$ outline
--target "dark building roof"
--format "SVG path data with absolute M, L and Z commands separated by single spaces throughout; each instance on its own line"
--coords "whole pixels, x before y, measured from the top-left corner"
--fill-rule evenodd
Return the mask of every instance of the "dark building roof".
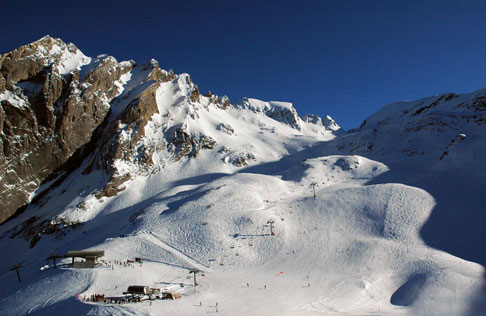
M 127 290 L 128 293 L 137 294 L 146 294 L 146 292 L 148 289 L 148 287 L 147 286 L 133 285 L 134 286 L 129 286 Z
M 104 250 L 93 250 L 91 251 L 68 251 L 66 257 L 84 257 L 82 258 L 91 257 L 99 257 L 104 256 Z

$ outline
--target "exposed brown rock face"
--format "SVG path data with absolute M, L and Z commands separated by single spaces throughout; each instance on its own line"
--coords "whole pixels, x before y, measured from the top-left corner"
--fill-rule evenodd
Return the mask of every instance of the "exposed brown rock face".
M 11 96 L 0 101 L 0 222 L 4 221 L 29 200 L 30 195 L 53 171 L 62 166 L 76 150 L 90 141 L 94 130 L 102 123 L 109 111 L 109 102 L 120 93 L 119 87 L 116 83 L 122 75 L 130 71 L 134 63 L 119 64 L 113 57 L 100 58 L 93 62 L 79 51 L 75 46 L 47 36 L 37 41 L 0 56 L 0 93 Z M 82 75 L 74 63 L 85 64 Z
M 209 136 L 203 135 L 196 137 L 192 136 L 187 133 L 186 129 L 183 125 L 182 127 L 176 128 L 173 132 L 172 141 L 170 145 L 172 150 L 175 154 L 175 161 L 179 161 L 181 159 L 186 156 L 191 157 L 198 157 L 200 149 L 214 149 L 216 142 L 214 139 Z
M 137 172 L 147 172 L 153 164 L 152 156 L 156 149 L 156 145 L 147 145 L 142 143 L 145 135 L 145 129 L 154 114 L 158 113 L 156 97 L 157 89 L 161 83 L 172 81 L 176 77 L 172 71 L 165 71 L 160 69 L 157 61 L 151 60 L 150 62 L 141 66 L 141 71 L 148 73 L 144 81 L 146 85 L 141 92 L 134 94 L 130 91 L 127 95 L 121 96 L 121 100 L 129 100 L 129 102 L 118 115 L 111 114 L 111 118 L 105 124 L 100 126 L 92 137 L 91 147 L 93 148 L 91 162 L 83 173 L 87 174 L 94 170 L 101 170 L 105 176 L 106 182 L 95 194 L 98 199 L 113 196 L 124 189 L 124 183 L 133 176 L 127 171 L 118 169 L 115 161 L 120 160 L 137 165 Z
M 95 58 L 87 58 L 73 45 L 47 36 L 41 39 L 0 56 L 0 223 L 17 213 L 27 210 L 21 217 L 30 233 L 22 236 L 30 238 L 33 246 L 46 231 L 60 232 L 65 227 L 75 226 L 78 222 L 63 218 L 54 221 L 46 215 L 35 214 L 41 208 L 51 206 L 53 215 L 87 210 L 85 200 L 90 200 L 93 196 L 101 200 L 115 195 L 124 190 L 129 180 L 137 176 L 144 176 L 161 171 L 167 163 L 199 157 L 203 150 L 212 150 L 222 146 L 217 136 L 221 134 L 236 136 L 235 129 L 222 121 L 214 129 L 202 130 L 196 125 L 211 112 L 236 109 L 226 96 L 221 97 L 209 93 L 203 96 L 188 74 L 175 75 L 173 71 L 161 70 L 156 60 L 137 66 L 133 61 L 119 62 L 113 57 L 101 55 Z M 300 120 L 292 106 L 259 102 L 266 105 L 253 106 L 249 101 L 239 107 L 250 107 L 252 111 L 261 112 L 300 131 Z M 223 161 L 241 167 L 257 160 L 254 155 L 244 152 L 226 156 Z M 66 198 L 67 204 L 54 202 L 60 197 Z
M 115 195 L 122 189 L 121 185 L 130 178 L 130 174 L 121 172 L 117 170 L 114 164 L 117 159 L 130 161 L 135 155 L 139 159 L 138 164 L 141 169 L 148 165 L 152 165 L 151 158 L 154 148 L 139 147 L 138 142 L 144 135 L 148 119 L 158 112 L 155 94 L 158 85 L 154 84 L 146 89 L 130 103 L 126 109 L 121 113 L 119 117 L 111 122 L 109 128 L 100 130 L 104 134 L 99 136 L 100 141 L 97 147 L 101 149 L 94 160 L 97 165 L 92 167 L 103 171 L 107 176 L 109 180 L 103 189 L 96 194 L 98 198 Z M 119 128 L 120 124 L 124 125 L 124 131 L 132 136 L 128 140 L 120 136 L 121 131 Z

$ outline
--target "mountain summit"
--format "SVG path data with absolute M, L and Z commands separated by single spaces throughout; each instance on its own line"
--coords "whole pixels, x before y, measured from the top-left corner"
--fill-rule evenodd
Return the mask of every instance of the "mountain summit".
M 199 156 L 201 150 L 213 150 L 212 158 L 227 166 L 229 172 L 253 162 L 263 162 L 296 149 L 285 141 L 291 142 L 294 135 L 322 140 L 331 138 L 340 127 L 331 119 L 312 122 L 301 120 L 292 104 L 283 102 L 267 102 L 246 98 L 233 106 L 227 97 L 210 94 L 202 95 L 188 74 L 178 74 L 160 69 L 155 59 L 139 66 L 132 61 L 119 62 L 113 57 L 101 55 L 94 58 L 86 57 L 76 46 L 48 36 L 41 39 L 0 56 L 1 144 L 0 156 L 1 166 L 0 221 L 5 221 L 17 211 L 21 212 L 31 200 L 39 199 L 47 191 L 58 185 L 77 168 L 83 168 L 80 176 L 99 171 L 97 185 L 90 190 L 99 199 L 112 196 L 121 190 L 124 183 L 142 173 L 146 174 L 162 169 L 165 164 Z M 269 146 L 259 146 L 273 138 Z

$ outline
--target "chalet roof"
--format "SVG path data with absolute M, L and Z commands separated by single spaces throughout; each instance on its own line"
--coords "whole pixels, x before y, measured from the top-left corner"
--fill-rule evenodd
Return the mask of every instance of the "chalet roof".
M 100 257 L 104 256 L 104 250 L 92 250 L 90 251 L 68 251 L 66 257 L 80 257 L 84 258 L 89 257 Z
M 147 286 L 133 285 L 128 287 L 127 292 L 135 294 L 145 294 L 148 289 L 148 287 Z

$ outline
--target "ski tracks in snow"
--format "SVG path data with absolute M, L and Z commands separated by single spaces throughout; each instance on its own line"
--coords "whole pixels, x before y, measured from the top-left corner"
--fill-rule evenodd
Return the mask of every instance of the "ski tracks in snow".
M 141 237 L 152 243 L 157 246 L 167 251 L 176 257 L 184 262 L 187 262 L 192 268 L 196 268 L 200 270 L 204 270 L 209 268 L 209 267 L 200 263 L 191 257 L 182 252 L 174 247 L 162 241 L 161 239 L 151 232 L 144 231 L 139 234 L 140 238 Z

